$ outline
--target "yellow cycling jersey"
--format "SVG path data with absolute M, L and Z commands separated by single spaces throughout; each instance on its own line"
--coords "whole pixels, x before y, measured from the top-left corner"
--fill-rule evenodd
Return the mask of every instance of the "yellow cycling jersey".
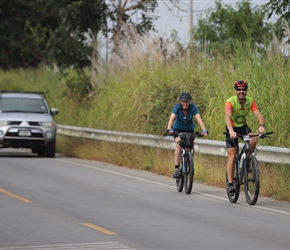
M 243 108 L 238 100 L 237 96 L 232 96 L 226 101 L 225 108 L 225 112 L 231 112 L 231 118 L 232 126 L 236 128 L 244 126 L 246 123 L 246 118 L 250 110 L 254 111 L 258 110 L 258 107 L 255 101 L 250 97 L 245 97 L 245 104 Z

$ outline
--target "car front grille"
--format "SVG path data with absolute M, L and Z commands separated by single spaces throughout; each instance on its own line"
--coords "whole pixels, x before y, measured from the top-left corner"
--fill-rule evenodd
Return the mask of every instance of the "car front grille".
M 36 138 L 43 138 L 43 135 L 40 133 L 33 133 L 32 131 L 31 136 L 23 137 L 19 136 L 18 133 L 19 132 L 7 132 L 5 136 L 6 137 L 15 137 L 24 138 L 22 139 L 27 138 L 33 138 L 31 137 Z
M 10 120 L 9 125 L 17 125 L 17 126 L 21 125 L 22 121 L 11 121 Z M 39 123 L 34 121 L 28 121 L 27 123 L 31 126 L 39 126 Z

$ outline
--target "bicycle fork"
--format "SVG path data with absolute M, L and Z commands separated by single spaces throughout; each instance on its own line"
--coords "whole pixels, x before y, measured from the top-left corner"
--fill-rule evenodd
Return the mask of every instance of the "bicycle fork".
M 243 180 L 244 178 L 243 179 L 244 175 L 245 161 L 246 157 L 246 153 L 244 152 L 243 152 L 240 158 L 240 161 L 238 161 L 238 176 L 240 184 L 244 184 Z
M 181 170 L 182 168 L 181 174 L 183 174 L 183 176 L 186 172 L 186 168 L 185 159 L 186 157 L 185 156 L 186 152 L 185 149 L 182 149 L 181 157 L 182 163 Z

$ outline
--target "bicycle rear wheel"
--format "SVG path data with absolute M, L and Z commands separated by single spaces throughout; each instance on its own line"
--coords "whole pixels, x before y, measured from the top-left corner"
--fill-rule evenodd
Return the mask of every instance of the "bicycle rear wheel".
M 246 200 L 249 205 L 255 205 L 258 199 L 259 193 L 260 184 L 259 175 L 259 169 L 258 162 L 255 156 L 254 155 L 250 155 L 246 158 L 245 175 L 244 188 Z
M 186 163 L 185 161 L 186 167 L 186 172 L 184 174 L 184 184 L 185 192 L 186 194 L 190 194 L 192 190 L 193 183 L 194 169 L 193 154 L 191 152 L 187 152 Z
M 229 194 L 227 190 L 228 185 L 228 181 L 227 172 L 226 174 L 226 189 L 228 198 L 231 203 L 236 203 L 239 197 L 240 191 L 240 185 L 239 181 L 238 174 L 235 175 L 233 179 L 233 185 L 235 189 L 235 193 Z

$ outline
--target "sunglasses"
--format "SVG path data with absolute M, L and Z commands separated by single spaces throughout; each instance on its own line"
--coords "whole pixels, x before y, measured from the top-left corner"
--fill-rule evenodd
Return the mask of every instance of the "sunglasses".
M 240 92 L 241 91 L 246 92 L 248 90 L 246 89 L 235 89 Z

